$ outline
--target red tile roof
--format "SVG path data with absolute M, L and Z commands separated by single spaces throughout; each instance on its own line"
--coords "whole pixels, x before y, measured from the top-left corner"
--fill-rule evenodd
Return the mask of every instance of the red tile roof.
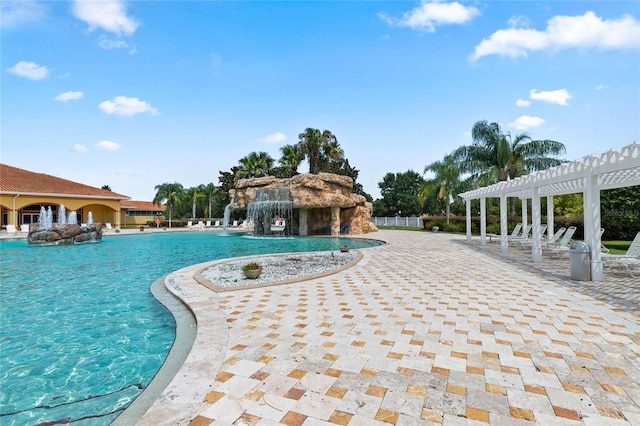
M 37 173 L 14 167 L 4 164 L 0 164 L 0 193 L 9 194 L 58 195 L 56 196 L 80 196 L 89 198 L 128 199 L 128 196 L 109 191 L 41 173 Z
M 165 211 L 165 205 L 160 205 L 145 201 L 133 201 L 129 200 L 121 203 L 121 208 L 126 209 L 134 209 L 142 211 Z

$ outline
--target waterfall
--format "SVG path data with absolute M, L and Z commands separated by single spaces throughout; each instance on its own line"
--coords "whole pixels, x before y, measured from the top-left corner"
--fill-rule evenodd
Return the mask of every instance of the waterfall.
M 289 188 L 267 188 L 257 190 L 255 196 L 254 201 L 248 204 L 247 209 L 247 221 L 254 223 L 254 235 L 272 235 L 271 226 L 274 221 L 278 219 L 284 220 L 287 225 L 289 225 L 293 216 L 293 203 L 291 200 L 291 194 Z M 282 231 L 282 236 L 286 233 Z
M 92 223 L 93 225 L 93 218 L 92 213 L 90 210 L 88 213 L 88 217 L 87 224 L 91 225 Z
M 53 213 L 50 205 L 47 210 L 45 225 L 44 229 L 51 229 L 51 228 L 53 224 Z
M 232 208 L 231 207 L 234 202 L 235 199 L 231 199 L 230 203 L 225 207 L 223 221 L 223 229 L 227 229 L 229 225 L 229 222 Z

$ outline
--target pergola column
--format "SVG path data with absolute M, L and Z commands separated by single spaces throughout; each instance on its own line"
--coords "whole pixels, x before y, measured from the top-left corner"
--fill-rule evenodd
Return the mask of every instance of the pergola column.
M 527 203 L 527 199 L 523 197 L 522 199 L 521 197 L 522 203 L 522 215 L 521 213 L 522 219 L 522 225 L 523 229 L 525 228 L 528 222 L 528 216 Z
M 501 252 L 505 254 L 508 250 L 508 237 L 507 239 L 508 231 L 508 226 L 507 197 L 503 192 L 500 196 L 500 236 Z
M 486 245 L 486 198 L 481 196 L 480 201 L 480 229 L 481 241 L 481 245 Z
M 549 195 L 547 198 L 547 236 L 548 241 L 550 241 L 555 232 L 554 217 L 554 207 L 553 196 Z
M 590 249 L 591 262 L 591 281 L 602 281 L 603 273 L 603 268 L 601 256 L 601 237 L 600 233 L 601 225 L 600 198 L 600 190 L 597 184 L 597 177 L 590 173 L 585 176 L 584 203 L 584 228 L 585 234 L 584 239 Z
M 466 206 L 466 239 L 467 241 L 471 241 L 472 234 L 471 219 L 471 202 L 470 198 L 465 200 Z
M 541 240 L 542 236 L 541 229 L 541 217 L 540 194 L 540 188 L 534 185 L 532 193 L 532 261 L 538 263 L 542 261 L 542 257 Z
M 307 236 L 308 234 L 308 209 L 304 208 L 299 208 L 298 213 L 299 213 L 298 218 L 299 225 L 298 227 L 299 235 L 302 236 Z

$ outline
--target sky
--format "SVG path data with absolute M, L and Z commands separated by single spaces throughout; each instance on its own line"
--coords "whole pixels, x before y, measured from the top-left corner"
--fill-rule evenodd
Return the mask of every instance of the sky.
M 187 187 L 218 182 L 220 171 L 227 172 L 249 153 L 265 151 L 278 161 L 281 146 L 297 143 L 306 127 L 332 131 L 352 166 L 361 171 L 357 180 L 374 199 L 380 197 L 379 184 L 387 173 L 423 172 L 426 165 L 439 160 L 460 146 L 472 144 L 471 129 L 476 121 L 496 122 L 513 136 L 527 131 L 534 140 L 551 139 L 566 144 L 565 160 L 573 160 L 628 145 L 640 140 L 640 1 L 142 1 L 93 0 L 63 1 L 0 1 L 0 163 L 100 187 L 104 185 L 135 200 L 153 200 L 156 185 L 175 181 Z

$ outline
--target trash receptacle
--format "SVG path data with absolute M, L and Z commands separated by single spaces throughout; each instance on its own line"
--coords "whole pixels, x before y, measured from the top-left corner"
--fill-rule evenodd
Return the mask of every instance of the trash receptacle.
M 591 281 L 590 252 L 588 245 L 581 241 L 575 241 L 570 247 L 570 261 L 571 279 L 579 281 Z

